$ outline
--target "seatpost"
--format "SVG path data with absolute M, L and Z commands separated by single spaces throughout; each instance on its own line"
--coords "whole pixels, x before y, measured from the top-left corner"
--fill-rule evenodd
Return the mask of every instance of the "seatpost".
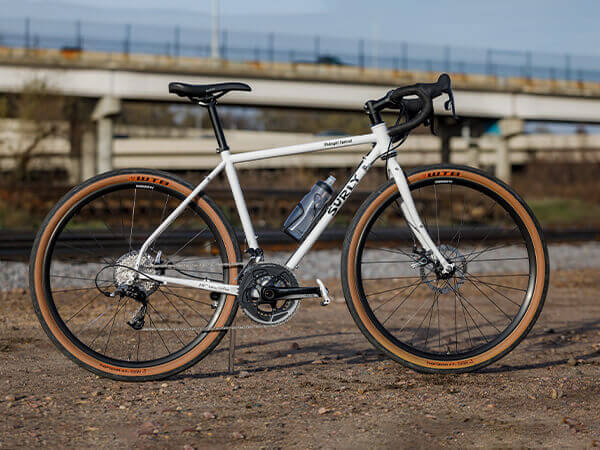
M 229 150 L 223 131 L 222 125 L 216 107 L 217 104 L 214 100 L 209 102 L 206 106 L 208 110 L 209 116 L 215 135 L 218 144 L 217 153 L 221 153 L 223 151 Z

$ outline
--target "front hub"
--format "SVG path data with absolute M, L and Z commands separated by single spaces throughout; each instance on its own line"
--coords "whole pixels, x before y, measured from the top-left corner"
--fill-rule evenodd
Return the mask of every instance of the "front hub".
M 453 269 L 447 273 L 443 273 L 441 266 L 429 258 L 427 263 L 420 265 L 420 275 L 423 282 L 433 291 L 437 294 L 444 294 L 450 292 L 457 291 L 464 283 L 467 270 L 467 263 L 466 259 L 458 249 L 449 245 L 443 244 L 437 247 L 440 252 L 449 263 L 453 265 Z

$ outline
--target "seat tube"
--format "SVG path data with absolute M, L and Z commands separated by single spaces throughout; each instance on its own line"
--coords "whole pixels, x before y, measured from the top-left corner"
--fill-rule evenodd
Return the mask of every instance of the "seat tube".
M 249 248 L 255 249 L 259 248 L 255 232 L 250 218 L 245 200 L 240 185 L 236 170 L 234 165 L 230 158 L 230 150 L 225 150 L 220 153 L 222 158 L 225 163 L 225 170 L 230 186 L 236 207 Z

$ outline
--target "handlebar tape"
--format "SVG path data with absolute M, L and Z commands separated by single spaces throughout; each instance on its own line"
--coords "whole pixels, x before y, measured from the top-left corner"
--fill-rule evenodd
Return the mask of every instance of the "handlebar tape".
M 433 112 L 433 106 L 432 99 L 450 91 L 451 87 L 451 82 L 450 77 L 446 74 L 441 74 L 436 83 L 420 83 L 395 89 L 389 92 L 385 98 L 388 106 L 392 105 L 397 108 L 403 105 L 407 114 L 410 119 L 403 123 L 389 128 L 389 135 L 395 137 L 406 133 L 424 122 Z M 417 99 L 405 99 L 403 98 L 410 95 L 417 95 Z

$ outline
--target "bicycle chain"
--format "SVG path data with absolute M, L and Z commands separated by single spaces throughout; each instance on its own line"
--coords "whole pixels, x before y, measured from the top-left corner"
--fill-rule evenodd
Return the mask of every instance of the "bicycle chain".
M 244 329 L 269 328 L 277 327 L 284 324 L 282 322 L 281 324 L 265 325 L 258 324 L 256 325 L 242 325 L 222 327 L 203 328 L 199 327 L 175 328 L 144 328 L 140 330 L 149 332 L 154 331 L 158 332 L 163 331 L 199 331 L 203 332 L 222 331 Z
M 153 264 L 151 267 L 154 269 L 173 269 L 192 270 L 195 268 L 203 267 L 214 268 L 222 268 L 239 267 L 245 265 L 242 263 L 231 263 L 233 264 L 225 263 L 221 264 L 199 263 L 184 263 L 183 265 L 179 265 L 175 263 L 176 264 Z
M 172 328 L 144 328 L 139 331 L 151 332 L 154 331 L 156 332 L 165 331 L 198 331 L 202 332 L 225 331 L 232 330 L 253 329 L 274 328 L 283 325 L 285 322 L 277 324 L 263 325 L 264 324 L 248 325 L 240 325 L 221 327 L 210 327 L 212 328 L 200 327 Z M 244 266 L 244 264 L 240 262 L 231 264 L 226 263 L 222 264 L 198 263 L 192 263 L 184 264 L 184 266 L 192 267 L 196 268 L 201 267 L 223 268 Z M 154 264 L 152 267 L 156 269 L 175 269 L 186 270 L 180 265 L 158 264 Z

